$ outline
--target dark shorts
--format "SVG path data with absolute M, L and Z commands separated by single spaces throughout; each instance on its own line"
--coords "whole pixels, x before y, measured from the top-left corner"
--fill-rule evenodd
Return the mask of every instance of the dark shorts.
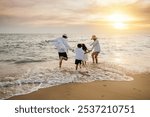
M 98 51 L 94 52 L 93 53 L 99 54 L 101 52 L 96 52 Z
M 76 59 L 75 62 L 75 64 L 81 64 L 82 62 L 82 60 L 80 60 Z
M 68 58 L 67 53 L 65 52 L 61 53 L 57 53 L 59 54 L 59 59 L 61 59 L 61 58 L 65 60 L 69 59 Z
M 101 52 L 93 52 L 92 55 L 97 55 Z

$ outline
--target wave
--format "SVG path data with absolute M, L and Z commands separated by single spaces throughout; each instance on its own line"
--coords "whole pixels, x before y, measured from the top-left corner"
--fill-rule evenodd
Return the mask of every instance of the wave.
M 0 48 L 0 53 L 7 53 L 9 52 L 5 50 Z
M 10 97 L 15 95 L 26 94 L 35 91 L 39 89 L 63 84 L 68 83 L 76 82 L 77 83 L 83 83 L 90 82 L 98 80 L 102 80 L 121 81 L 129 81 L 133 80 L 133 78 L 129 76 L 120 68 L 113 65 L 105 64 L 107 63 L 103 64 L 102 63 L 97 65 L 91 64 L 93 65 L 88 65 L 79 71 L 74 70 L 74 64 L 69 63 L 68 66 L 65 67 L 60 70 L 60 69 L 56 67 L 56 63 L 48 63 L 51 65 L 45 64 L 47 65 L 44 64 L 40 66 L 36 66 L 36 67 L 30 69 L 20 77 L 21 76 L 9 77 L 5 77 L 0 83 L 1 92 L 4 94 L 2 97 L 0 97 L 2 99 Z
M 13 59 L 9 59 L 5 60 L 0 60 L 0 62 L 15 62 L 17 60 Z
M 46 60 L 47 59 L 35 60 L 31 59 L 27 60 L 29 59 L 25 60 L 17 60 L 13 59 L 10 59 L 6 60 L 0 60 L 0 62 L 8 62 L 6 63 L 11 62 L 12 62 L 16 64 L 28 63 L 41 62 L 45 62 Z
M 16 61 L 15 64 L 30 63 L 37 62 L 45 62 L 47 60 L 34 60 L 30 59 L 28 60 L 24 60 Z

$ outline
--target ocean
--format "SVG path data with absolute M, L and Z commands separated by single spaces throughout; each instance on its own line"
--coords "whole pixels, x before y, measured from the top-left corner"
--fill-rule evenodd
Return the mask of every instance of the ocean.
M 150 35 L 145 33 L 139 33 L 117 34 L 98 34 L 97 36 L 101 46 L 101 52 L 98 57 L 100 62 L 97 64 L 92 64 L 91 53 L 88 54 L 88 58 L 87 65 L 83 67 L 77 71 L 75 70 L 74 57 L 75 56 L 73 52 L 69 50 L 68 54 L 69 60 L 63 62 L 62 69 L 59 69 L 58 64 L 58 53 L 53 43 L 55 39 L 61 36 L 61 34 L 4 34 L 0 34 L 0 99 L 6 99 L 13 96 L 18 95 L 30 93 L 39 89 L 73 82 L 78 83 L 84 83 L 99 80 L 127 81 L 128 82 L 134 80 L 129 74 L 134 74 L 141 73 L 150 72 Z M 68 34 L 68 42 L 70 46 L 75 50 L 77 43 L 84 43 L 89 50 L 91 48 L 90 44 L 92 43 L 91 36 L 90 34 Z M 49 40 L 49 42 L 46 41 Z

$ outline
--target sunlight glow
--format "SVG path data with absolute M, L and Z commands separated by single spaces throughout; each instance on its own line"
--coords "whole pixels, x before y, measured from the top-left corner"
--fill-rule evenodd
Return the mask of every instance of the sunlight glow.
M 121 13 L 115 13 L 113 14 L 108 17 L 110 21 L 117 22 L 122 22 L 129 21 L 130 20 L 129 16 L 126 15 Z
M 126 24 L 121 22 L 118 22 L 113 24 L 114 28 L 119 29 L 124 29 L 128 26 Z
M 132 20 L 131 19 L 129 16 L 128 16 L 122 13 L 114 13 L 109 16 L 108 17 L 108 21 L 112 23 L 113 27 L 117 29 L 126 29 L 127 27 L 127 22 Z
M 124 62 L 123 55 L 120 53 L 116 53 L 114 54 L 115 58 L 114 56 L 113 61 L 117 64 L 122 64 Z

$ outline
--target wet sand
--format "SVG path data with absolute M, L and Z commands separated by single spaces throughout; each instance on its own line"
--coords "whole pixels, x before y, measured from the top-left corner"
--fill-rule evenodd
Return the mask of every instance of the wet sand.
M 147 73 L 143 74 L 131 75 L 135 78 L 134 79 L 133 81 L 96 81 L 88 83 L 70 83 L 62 85 L 52 87 L 41 89 L 32 93 L 18 96 L 15 96 L 8 99 L 9 100 L 149 100 L 150 98 L 150 73 Z

